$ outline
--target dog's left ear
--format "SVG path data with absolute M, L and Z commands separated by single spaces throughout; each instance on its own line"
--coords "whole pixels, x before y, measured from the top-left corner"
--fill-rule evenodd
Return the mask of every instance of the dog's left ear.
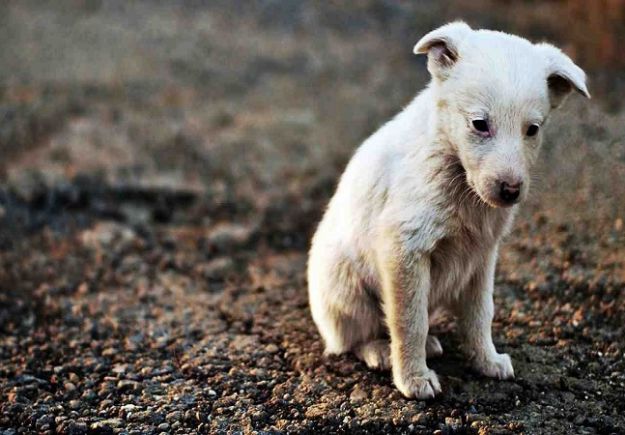
M 542 43 L 535 46 L 543 53 L 547 60 L 547 83 L 549 90 L 549 94 L 552 108 L 557 108 L 564 102 L 566 98 L 574 89 L 587 98 L 591 97 L 586 85 L 586 75 L 583 70 L 579 67 L 565 54 L 561 50 L 550 44 L 546 43 Z
M 450 68 L 457 62 L 460 56 L 458 48 L 460 43 L 472 30 L 465 22 L 457 21 L 443 26 L 427 34 L 418 41 L 414 48 L 414 54 L 428 54 L 428 69 L 433 77 L 443 80 L 448 76 Z

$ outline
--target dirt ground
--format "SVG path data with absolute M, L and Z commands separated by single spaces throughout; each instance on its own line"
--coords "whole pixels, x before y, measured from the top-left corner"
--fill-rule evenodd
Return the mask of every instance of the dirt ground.
M 556 1 L 539 9 L 563 7 L 558 22 L 534 21 L 536 2 L 460 1 L 387 2 L 239 1 L 185 2 L 183 7 L 164 2 L 6 2 L 0 10 L 0 434 L 31 433 L 254 433 L 625 434 L 625 184 L 625 117 L 613 92 L 622 87 L 623 68 L 608 55 L 598 60 L 560 30 L 580 18 Z M 307 306 L 305 270 L 307 245 L 344 165 L 357 144 L 406 103 L 428 81 L 424 61 L 411 55 L 412 44 L 428 29 L 459 16 L 476 26 L 490 26 L 560 43 L 587 63 L 594 98 L 589 105 L 576 96 L 550 123 L 535 188 L 502 250 L 497 274 L 495 342 L 499 350 L 512 354 L 517 379 L 501 383 L 474 375 L 458 352 L 453 319 L 444 319 L 435 328 L 446 354 L 428 363 L 441 377 L 443 394 L 431 401 L 405 400 L 393 386 L 389 373 L 371 371 L 351 356 L 325 358 Z

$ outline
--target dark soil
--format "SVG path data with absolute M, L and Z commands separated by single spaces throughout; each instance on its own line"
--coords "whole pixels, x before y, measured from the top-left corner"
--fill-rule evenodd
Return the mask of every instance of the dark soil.
M 625 432 L 625 215 L 622 200 L 625 160 L 621 114 L 607 115 L 601 108 L 572 101 L 570 112 L 553 121 L 537 188 L 501 252 L 497 277 L 495 342 L 499 350 L 512 354 L 517 379 L 503 383 L 474 375 L 458 351 L 453 319 L 443 319 L 435 328 L 446 353 L 429 363 L 442 379 L 443 394 L 431 401 L 405 400 L 393 386 L 389 373 L 371 371 L 350 355 L 326 358 L 309 312 L 304 271 L 309 240 L 351 150 L 425 83 L 424 66 L 409 56 L 412 41 L 426 29 L 458 12 L 437 2 L 417 2 L 418 6 L 396 6 L 391 2 L 356 2 L 352 8 L 298 1 L 283 7 L 262 1 L 234 16 L 231 3 L 195 4 L 179 11 L 158 2 L 118 9 L 95 2 L 76 2 L 76 9 L 23 2 L 0 7 L 10 29 L 25 29 L 1 40 L 5 47 L 33 46 L 27 23 L 39 22 L 44 36 L 33 45 L 42 51 L 70 44 L 66 67 L 48 58 L 40 66 L 11 58 L 14 77 L 3 71 L 1 149 L 3 153 L 0 217 L 0 433 L 440 433 L 616 434 Z M 119 66 L 109 72 L 90 55 L 95 45 Z M 93 37 L 92 45 L 64 41 L 67 25 L 74 34 Z M 502 8 L 490 10 L 484 24 L 505 22 Z M 364 61 L 378 55 L 376 72 Z M 75 80 L 57 81 L 67 70 Z M 119 19 L 132 23 L 120 30 Z

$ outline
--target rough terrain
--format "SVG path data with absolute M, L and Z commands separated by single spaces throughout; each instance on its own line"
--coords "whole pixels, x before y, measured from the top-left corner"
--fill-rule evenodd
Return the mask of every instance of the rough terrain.
M 600 90 L 590 106 L 572 97 L 568 111 L 553 118 L 535 191 L 502 251 L 497 277 L 495 343 L 514 358 L 516 380 L 501 383 L 474 375 L 458 352 L 453 319 L 444 319 L 435 327 L 446 354 L 430 363 L 441 377 L 444 393 L 432 401 L 405 400 L 393 387 L 389 374 L 369 371 L 352 356 L 325 358 L 307 306 L 305 267 L 307 245 L 344 165 L 355 146 L 423 86 L 426 80 L 424 62 L 409 55 L 418 35 L 442 21 L 464 15 L 476 25 L 502 25 L 511 30 L 561 38 L 561 34 L 513 21 L 498 1 L 483 18 L 475 6 L 462 9 L 463 2 L 415 2 L 412 6 L 380 1 L 357 1 L 349 6 L 311 2 L 191 2 L 179 10 L 160 2 L 80 2 L 53 4 L 17 2 L 0 6 L 1 151 L 0 228 L 0 433 L 438 433 L 442 434 L 489 433 L 625 433 L 625 188 L 625 117 Z M 612 66 L 596 67 L 607 77 Z

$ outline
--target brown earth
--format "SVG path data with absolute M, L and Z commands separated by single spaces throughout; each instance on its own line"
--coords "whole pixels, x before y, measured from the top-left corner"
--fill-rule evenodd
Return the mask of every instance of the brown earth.
M 586 56 L 588 42 L 567 37 L 561 22 L 535 20 L 534 2 L 517 2 L 512 10 L 502 1 L 446 2 L 265 2 L 190 2 L 178 10 L 166 2 L 8 2 L 0 6 L 0 148 L 2 152 L 0 210 L 0 433 L 433 433 L 625 433 L 625 223 L 625 151 L 624 116 L 608 90 L 622 86 L 619 65 L 610 55 Z M 473 25 L 495 26 L 538 39 L 549 38 L 571 48 L 589 72 L 594 99 L 589 105 L 575 97 L 551 122 L 535 189 L 502 251 L 497 276 L 495 339 L 498 349 L 512 354 L 517 379 L 502 383 L 474 375 L 458 352 L 452 318 L 435 327 L 446 355 L 429 363 L 440 375 L 444 393 L 432 401 L 405 400 L 393 387 L 389 374 L 369 371 L 352 356 L 325 358 L 307 307 L 305 272 L 307 243 L 347 159 L 358 143 L 404 104 L 427 82 L 423 59 L 410 56 L 412 43 L 426 30 L 455 17 L 465 17 Z M 575 11 L 574 2 L 547 2 L 552 10 Z

